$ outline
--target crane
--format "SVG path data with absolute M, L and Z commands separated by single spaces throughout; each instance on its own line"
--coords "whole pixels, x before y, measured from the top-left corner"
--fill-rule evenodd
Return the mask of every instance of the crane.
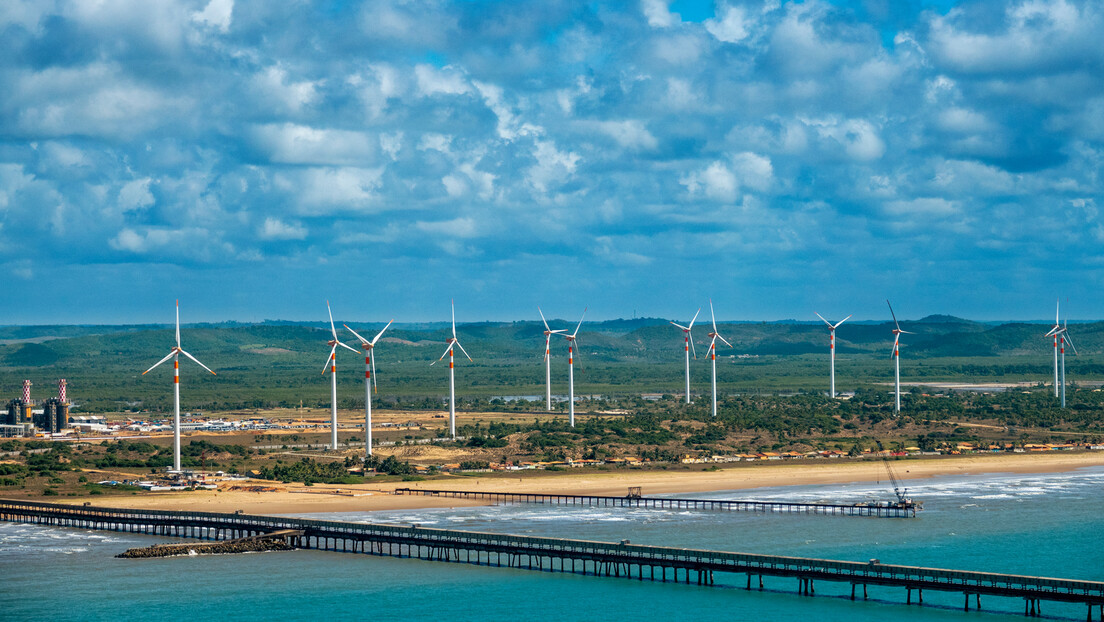
M 876 441 L 880 453 L 895 494 L 899 507 L 911 507 L 920 505 L 907 496 L 908 492 L 907 487 L 902 491 L 899 480 L 897 478 L 884 451 L 884 447 L 880 441 Z

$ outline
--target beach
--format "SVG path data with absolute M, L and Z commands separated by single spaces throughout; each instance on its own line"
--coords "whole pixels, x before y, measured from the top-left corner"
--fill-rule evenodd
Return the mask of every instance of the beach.
M 866 482 L 883 482 L 889 499 L 893 492 L 882 460 L 819 459 L 732 464 L 716 470 L 676 471 L 622 469 L 606 472 L 520 472 L 516 475 L 458 476 L 422 481 L 310 486 L 259 482 L 275 489 L 258 492 L 248 490 L 255 482 L 236 482 L 237 490 L 225 484 L 216 491 L 138 493 L 130 496 L 93 496 L 62 501 L 108 507 L 221 512 L 240 511 L 251 514 L 293 514 L 466 507 L 488 504 L 482 501 L 393 494 L 397 488 L 623 496 L 630 487 L 639 486 L 645 496 L 660 494 L 693 494 L 706 497 L 708 492 L 769 487 Z M 1088 452 L 1053 452 L 1033 454 L 981 454 L 891 461 L 896 476 L 905 482 L 940 476 L 1006 473 L 1043 473 L 1066 472 L 1089 466 L 1104 466 L 1104 451 Z

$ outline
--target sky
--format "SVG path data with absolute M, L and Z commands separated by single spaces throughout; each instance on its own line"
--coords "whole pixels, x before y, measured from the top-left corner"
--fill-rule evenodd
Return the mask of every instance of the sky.
M 635 1 L 289 1 L 7 0 L 0 7 L 0 284 L 6 292 L 0 324 L 169 322 L 179 298 L 183 321 L 324 320 L 327 299 L 339 318 L 369 321 L 446 321 L 454 298 L 458 321 L 536 320 L 537 306 L 556 318 L 664 317 L 685 320 L 712 298 L 719 319 L 759 320 L 835 318 L 888 319 L 887 298 L 902 319 L 941 313 L 981 320 L 1047 319 L 1059 298 L 1070 319 L 1104 319 L 1104 273 L 1101 269 L 1104 138 L 1104 4 L 1077 0 Z

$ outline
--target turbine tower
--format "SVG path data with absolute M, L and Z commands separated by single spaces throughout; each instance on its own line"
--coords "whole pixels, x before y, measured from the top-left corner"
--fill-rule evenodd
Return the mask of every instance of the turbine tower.
M 1065 362 L 1065 345 L 1068 343 L 1076 355 L 1076 349 L 1069 337 L 1068 330 L 1068 319 L 1065 324 L 1058 326 L 1049 333 L 1048 336 L 1052 334 L 1057 339 L 1060 344 L 1059 350 L 1061 363 L 1061 369 L 1060 382 L 1061 386 L 1060 393 L 1060 404 L 1061 408 L 1066 408 L 1066 385 Z
M 1059 335 L 1062 331 L 1062 327 L 1059 320 L 1059 309 L 1060 299 L 1056 301 L 1056 317 L 1054 327 L 1044 336 L 1053 337 L 1054 345 L 1054 386 L 1055 398 L 1059 397 Z
M 839 322 L 834 325 L 818 313 L 814 312 L 830 329 L 830 397 L 834 399 L 836 397 L 834 364 L 835 362 L 835 331 L 839 326 L 852 316 L 849 315 Z
M 709 302 L 711 312 L 712 330 L 708 335 L 711 339 L 709 348 L 712 368 L 712 415 L 715 419 L 717 415 L 717 390 L 716 367 L 716 358 L 715 345 L 717 340 L 719 339 L 731 348 L 732 346 L 724 337 L 719 334 L 716 324 L 714 312 L 711 298 Z
M 584 308 L 584 311 L 574 332 L 570 334 L 561 335 L 567 340 L 569 347 L 569 426 L 575 428 L 574 403 L 573 359 L 577 352 L 577 346 L 576 337 L 586 312 L 588 308 Z
M 328 368 L 331 375 L 331 449 L 335 451 L 338 449 L 337 418 L 337 392 L 336 369 L 336 349 L 339 345 L 355 353 L 358 351 L 339 341 L 337 335 L 333 320 L 329 302 L 327 301 L 327 308 L 330 322 L 332 338 L 326 343 L 332 347 L 326 364 L 323 369 L 322 373 L 324 376 Z
M 361 347 L 365 352 L 365 439 L 366 447 L 365 462 L 372 454 L 372 388 L 377 388 L 375 378 L 373 349 L 382 335 L 393 322 L 393 318 L 371 341 L 367 340 L 345 324 L 344 326 L 361 342 Z
M 550 340 L 552 335 L 567 332 L 563 329 L 551 330 L 538 305 L 538 310 L 545 328 L 544 333 L 546 337 L 546 343 L 544 359 L 546 366 L 546 406 L 548 411 L 552 411 L 551 390 L 550 367 Z
M 692 339 L 691 330 L 694 323 L 701 309 L 700 307 L 686 327 L 672 321 L 671 324 L 684 331 L 685 345 L 685 398 L 686 404 L 691 404 L 690 391 L 690 351 L 694 348 Z M 693 357 L 696 359 L 696 350 Z
M 187 352 L 181 348 L 179 309 L 179 301 L 176 300 L 176 328 L 175 332 L 176 344 L 165 357 L 144 372 L 142 376 L 172 358 L 174 365 L 174 413 L 173 464 L 173 471 L 179 473 L 181 469 L 180 423 L 180 392 L 179 355 L 182 354 L 215 376 L 213 371 Z
M 902 330 L 897 321 L 891 305 L 887 299 L 887 303 L 894 321 L 895 327 L 892 332 L 895 336 L 892 353 L 895 363 L 895 413 L 899 413 L 901 408 L 900 391 L 899 347 L 899 339 L 901 334 L 915 334 L 908 331 Z
M 458 340 L 456 334 L 455 312 L 454 301 L 450 301 L 452 308 L 452 337 L 445 339 L 448 345 L 445 351 L 439 359 L 430 364 L 432 365 L 443 360 L 445 355 L 448 355 L 450 360 L 449 365 L 449 415 L 450 437 L 455 438 L 456 434 L 455 417 L 455 393 L 454 370 L 454 346 L 459 348 L 472 363 L 473 361 Z

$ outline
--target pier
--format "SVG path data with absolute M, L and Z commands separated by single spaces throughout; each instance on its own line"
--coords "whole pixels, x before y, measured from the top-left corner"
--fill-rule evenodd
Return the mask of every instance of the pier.
M 1104 622 L 1104 582 L 911 566 L 779 556 L 631 544 L 627 540 L 617 543 L 426 528 L 398 525 L 372 524 L 222 513 L 124 509 L 0 500 L 0 520 L 75 528 L 107 530 L 217 540 L 285 532 L 287 541 L 297 548 L 304 548 L 514 568 L 641 580 L 682 582 L 713 586 L 715 573 L 746 575 L 746 589 L 764 589 L 764 578 L 796 580 L 798 594 L 813 596 L 817 580 L 851 585 L 851 599 L 867 597 L 867 585 L 901 588 L 906 604 L 922 604 L 924 590 L 963 594 L 965 609 L 980 608 L 982 595 L 1023 599 L 1025 615 L 1040 616 L 1043 601 L 1086 605 L 1090 622 L 1097 611 Z
M 885 505 L 869 504 L 831 504 L 741 500 L 715 500 L 637 496 L 632 494 L 624 496 L 606 496 L 505 492 L 457 491 L 414 488 L 396 488 L 393 494 L 448 497 L 491 501 L 496 504 L 522 503 L 614 507 L 668 509 L 794 513 L 895 518 L 908 518 L 916 516 L 917 504 L 902 505 L 894 503 Z

